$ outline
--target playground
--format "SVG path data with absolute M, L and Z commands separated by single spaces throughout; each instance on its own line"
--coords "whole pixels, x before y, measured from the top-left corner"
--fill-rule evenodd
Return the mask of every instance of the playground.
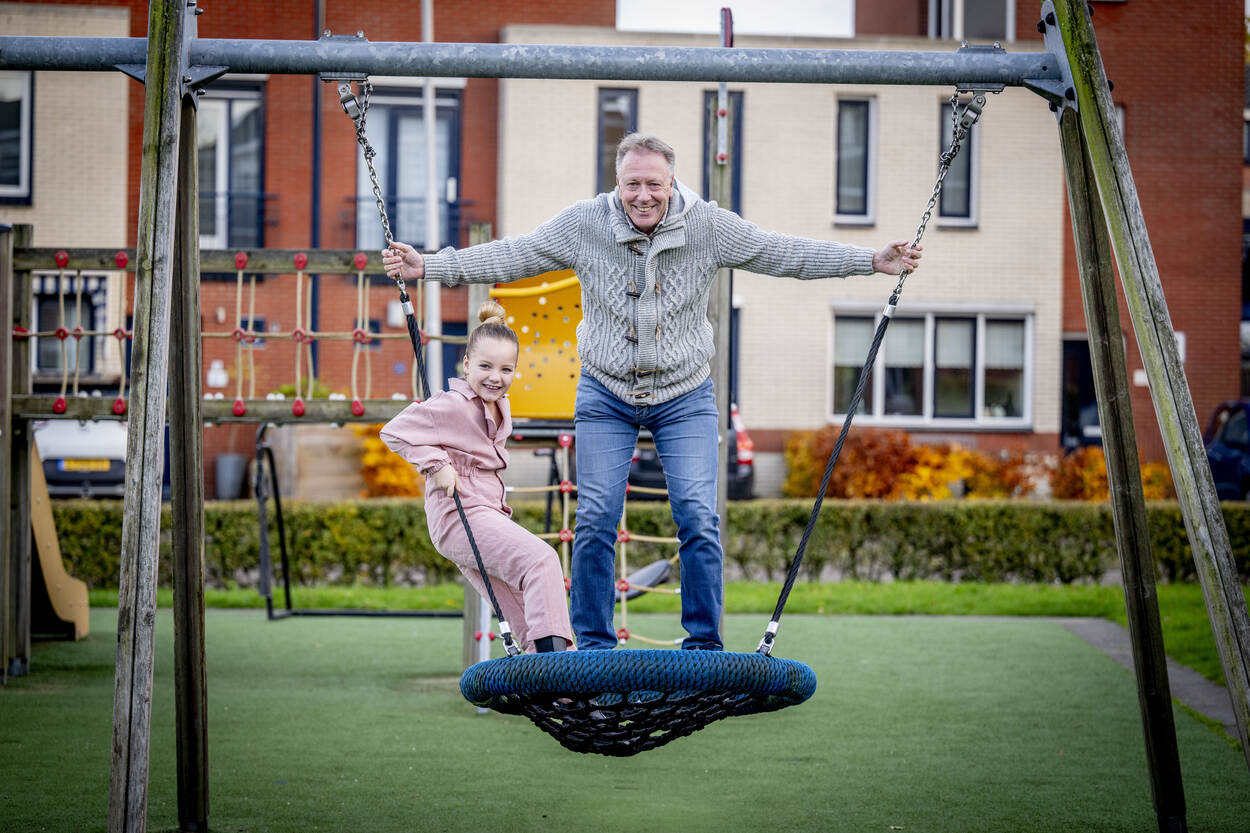
M 297 621 L 275 624 L 263 477 L 255 479 L 261 510 L 260 588 L 268 613 L 205 609 L 203 426 L 209 423 L 372 422 L 392 416 L 407 399 L 374 396 L 369 346 L 388 338 L 412 344 L 411 398 L 430 399 L 427 346 L 458 341 L 431 328 L 398 274 L 393 274 L 405 331 L 376 335 L 370 311 L 379 256 L 345 249 L 202 251 L 196 221 L 195 91 L 226 71 L 318 74 L 337 85 L 372 180 L 385 240 L 392 236 L 364 125 L 372 73 L 477 75 L 492 58 L 487 48 L 433 58 L 405 45 L 326 37 L 314 43 L 198 40 L 192 5 L 152 3 L 148 39 L 98 39 L 87 53 L 65 56 L 53 38 L 0 38 L 0 67 L 125 71 L 147 85 L 138 244 L 133 250 L 36 250 L 28 230 L 0 229 L 0 319 L 13 321 L 13 368 L 4 363 L 4 423 L 15 426 L 0 452 L 0 503 L 13 506 L 14 531 L 0 562 L 4 694 L 0 802 L 7 830 L 209 830 L 222 830 L 745 829 L 1033 830 L 1249 830 L 1250 621 L 1193 416 L 1194 409 L 1085 4 L 1045 1 L 1038 26 L 1046 52 L 1009 55 L 1000 46 L 962 47 L 954 54 L 849 56 L 788 50 L 789 69 L 761 74 L 746 51 L 722 50 L 714 63 L 690 49 L 641 63 L 605 47 L 550 47 L 562 61 L 499 53 L 492 73 L 533 77 L 638 77 L 842 83 L 939 84 L 950 88 L 951 140 L 912 245 L 919 245 L 958 149 L 993 94 L 1010 84 L 1036 92 L 1056 114 L 1107 459 L 1133 674 L 1063 620 L 792 615 L 780 624 L 833 470 L 909 272 L 904 268 L 884 308 L 804 534 L 761 639 L 757 616 L 726 616 L 726 651 L 587 651 L 521 656 L 487 579 L 488 602 L 466 596 L 463 618 L 330 617 L 317 610 Z M 1127 375 L 1110 254 L 1114 251 L 1172 470 L 1232 708 L 1229 720 L 1208 718 L 1171 698 L 1133 425 L 1120 397 Z M 84 607 L 84 588 L 58 568 L 55 533 L 28 428 L 32 419 L 120 419 L 129 421 L 120 585 L 115 609 Z M 572 341 L 574 275 L 557 272 L 508 290 L 546 309 L 518 322 L 523 354 L 517 395 L 548 403 L 535 381 L 547 374 L 567 393 L 577 373 Z M 71 282 L 108 261 L 134 273 L 131 319 L 85 329 L 60 312 L 56 328 L 33 324 L 25 307 L 35 269 Z M 122 388 L 112 402 L 80 397 L 66 346 L 83 338 L 117 340 Z M 345 326 L 313 327 L 310 274 L 354 277 L 356 308 Z M 294 398 L 263 397 L 256 385 L 255 344 L 286 341 L 294 360 Z M 314 389 L 313 341 L 350 345 L 350 393 L 322 401 Z M 293 330 L 264 329 L 256 316 L 257 275 L 293 275 Z M 162 470 L 170 455 L 173 612 L 156 608 Z M 559 526 L 545 532 L 569 569 L 570 439 L 553 431 L 561 461 L 544 491 L 561 495 Z M 200 273 L 234 274 L 234 320 L 201 330 Z M 30 394 L 30 338 L 61 343 L 61 393 Z M 202 396 L 203 350 L 215 338 L 235 364 L 233 399 Z M 32 604 L 46 595 L 67 641 L 42 646 L 37 674 L 31 673 Z M 633 536 L 621 517 L 617 593 L 654 592 L 669 567 L 632 574 L 623 555 Z M 728 281 L 717 281 L 708 318 L 722 340 L 731 321 Z M 727 425 L 729 360 L 720 349 L 714 370 L 721 426 Z M 673 630 L 637 611 L 616 637 Z M 723 149 L 729 118 L 723 80 L 714 125 Z M 481 573 L 487 573 L 458 495 L 455 503 Z M 492 607 L 506 655 L 490 659 Z M 626 759 L 570 755 L 564 747 Z
M 1053 620 L 991 617 L 908 617 L 795 615 L 787 621 L 787 654 L 811 665 L 821 683 L 809 702 L 774 714 L 726 720 L 661 749 L 623 760 L 570 754 L 522 718 L 476 713 L 459 695 L 458 621 L 315 619 L 270 624 L 260 610 L 208 610 L 206 625 L 212 731 L 209 750 L 213 829 L 227 831 L 478 831 L 503 826 L 513 830 L 864 831 L 1140 831 L 1154 828 L 1132 673 Z M 0 705 L 0 802 L 7 832 L 104 830 L 116 612 L 95 607 L 87 641 L 40 644 L 38 675 L 12 680 Z M 1178 706 L 1175 715 L 1191 830 L 1250 831 L 1250 777 L 1231 739 Z M 158 614 L 148 830 L 177 831 L 171 617 L 166 609 Z M 756 639 L 759 616 L 736 614 L 726 617 L 727 645 L 739 647 Z M 652 631 L 673 626 L 671 614 L 639 615 Z

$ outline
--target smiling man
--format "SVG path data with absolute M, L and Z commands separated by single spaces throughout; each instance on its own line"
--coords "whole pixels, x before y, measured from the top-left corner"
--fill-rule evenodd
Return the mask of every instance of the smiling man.
M 901 239 L 878 250 L 768 232 L 702 198 L 675 179 L 675 153 L 668 144 L 651 135 L 630 134 L 617 146 L 617 189 L 573 205 L 530 233 L 460 250 L 448 248 L 428 257 L 397 241 L 382 256 L 387 274 L 409 280 L 425 277 L 448 283 L 507 282 L 559 269 L 574 269 L 581 283 L 583 320 L 576 329 L 582 369 L 575 406 L 578 501 L 572 559 L 572 621 L 579 649 L 609 649 L 618 644 L 612 620 L 615 600 L 614 547 L 631 457 L 641 428 L 651 431 L 664 470 L 680 543 L 683 649 L 719 650 L 723 559 L 716 512 L 718 418 L 710 373 L 713 342 L 707 311 L 710 290 L 719 268 L 741 268 L 754 273 L 808 279 L 915 270 L 922 251 Z

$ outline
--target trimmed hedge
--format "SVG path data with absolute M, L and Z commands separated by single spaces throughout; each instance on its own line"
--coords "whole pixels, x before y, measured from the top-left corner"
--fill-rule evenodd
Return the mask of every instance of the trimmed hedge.
M 1081 502 L 983 501 L 895 502 L 826 500 L 806 551 L 801 575 L 808 579 L 849 576 L 865 579 L 928 579 L 1062 583 L 1098 580 L 1118 566 L 1110 507 Z M 375 499 L 332 503 L 284 502 L 284 514 L 294 583 L 400 585 L 450 580 L 459 572 L 430 545 L 421 499 Z M 749 579 L 778 580 L 784 577 L 810 515 L 811 503 L 799 500 L 760 500 L 729 503 L 726 566 Z M 118 585 L 122 514 L 121 501 L 54 501 L 59 541 L 69 572 L 94 588 Z M 209 587 L 254 586 L 258 574 L 259 532 L 255 502 L 208 503 L 205 510 L 206 543 L 205 578 Z M 1166 581 L 1189 581 L 1196 577 L 1181 513 L 1176 502 L 1149 503 L 1149 524 L 1158 577 Z M 1241 580 L 1250 581 L 1250 505 L 1225 504 L 1223 510 Z M 647 535 L 676 534 L 667 504 L 631 502 L 628 514 L 630 531 Z M 674 545 L 630 543 L 629 569 L 675 554 Z M 532 531 L 544 527 L 544 505 L 535 501 L 514 506 L 516 519 Z M 165 506 L 159 579 L 163 587 L 171 583 L 168 530 L 169 512 Z M 276 519 L 271 505 L 268 516 L 273 564 L 279 565 Z

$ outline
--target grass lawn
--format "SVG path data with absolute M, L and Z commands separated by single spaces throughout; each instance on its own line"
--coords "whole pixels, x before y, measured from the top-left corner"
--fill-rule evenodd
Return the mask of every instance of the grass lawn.
M 830 616 L 799 612 L 808 604 L 846 603 L 832 596 L 790 608 L 782 622 L 778 653 L 810 663 L 821 682 L 810 702 L 773 714 L 731 719 L 632 759 L 571 754 L 521 718 L 478 713 L 458 695 L 461 622 L 443 619 L 302 618 L 270 623 L 256 609 L 207 611 L 211 821 L 213 831 L 505 831 L 678 831 L 685 833 L 743 831 L 1138 831 L 1155 829 L 1134 680 L 1130 673 L 1055 622 L 1029 618 Z M 115 646 L 115 610 L 96 608 L 88 640 L 35 645 L 30 676 L 14 679 L 0 694 L 0 828 L 7 832 L 105 830 Z M 1177 708 L 1175 714 L 1191 832 L 1250 833 L 1250 777 L 1239 749 Z M 173 728 L 172 615 L 158 613 L 148 830 L 177 830 Z M 754 648 L 768 615 L 734 613 L 726 617 L 726 644 L 741 651 Z M 634 604 L 629 625 L 650 635 L 674 635 L 679 626 L 671 613 L 644 614 Z

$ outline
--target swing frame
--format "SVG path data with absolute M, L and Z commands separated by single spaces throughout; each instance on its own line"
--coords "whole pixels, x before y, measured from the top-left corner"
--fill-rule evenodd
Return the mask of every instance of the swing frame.
M 1250 764 L 1250 626 L 1188 388 L 1085 0 L 1044 0 L 1039 25 L 1047 51 L 1017 54 L 784 50 L 682 49 L 446 44 L 374 44 L 359 38 L 294 42 L 198 39 L 195 0 L 151 0 L 147 38 L 0 37 L 0 69 L 123 71 L 146 84 L 127 465 L 138 490 L 126 497 L 108 825 L 110 831 L 145 829 L 155 593 L 167 379 L 173 478 L 179 817 L 185 829 L 207 829 L 207 744 L 202 581 L 199 568 L 204 546 L 200 391 L 195 91 L 226 71 L 281 73 L 351 72 L 400 75 L 658 80 L 1023 86 L 1039 93 L 1057 115 L 1097 390 L 1155 808 L 1162 829 L 1184 829 L 1184 806 L 1131 414 L 1115 393 L 1127 386 L 1110 256 L 1115 253 L 1232 700 L 1243 753 Z M 0 502 L 10 498 L 10 447 L 2 444 Z M 12 238 L 4 234 L 0 266 L 11 260 Z M 7 580 L 8 539 L 0 560 L 0 580 Z

